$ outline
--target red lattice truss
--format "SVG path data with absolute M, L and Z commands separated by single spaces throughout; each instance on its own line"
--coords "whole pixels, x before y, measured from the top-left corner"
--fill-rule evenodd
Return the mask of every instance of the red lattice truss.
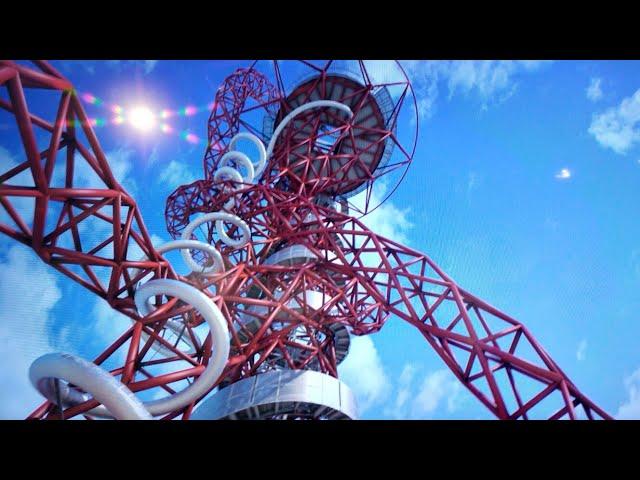
M 100 297 L 133 320 L 131 327 L 93 361 L 98 365 L 124 351 L 123 365 L 110 371 L 135 392 L 159 390 L 171 395 L 179 382 L 193 380 L 203 371 L 212 348 L 210 336 L 200 344 L 191 330 L 203 321 L 192 308 L 174 299 L 159 303 L 156 311 L 147 317 L 138 316 L 133 300 L 136 283 L 146 278 L 176 278 L 193 284 L 209 295 L 227 317 L 232 339 L 231 355 L 221 381 L 229 382 L 283 365 L 293 368 L 314 368 L 337 377 L 337 364 L 330 324 L 342 323 L 358 336 L 378 331 L 391 316 L 414 325 L 461 383 L 499 419 L 534 418 L 605 418 L 612 418 L 580 392 L 521 323 L 461 288 L 423 254 L 371 232 L 362 221 L 315 203 L 310 198 L 263 184 L 247 185 L 237 192 L 234 212 L 249 224 L 253 241 L 237 250 L 221 243 L 209 227 L 207 240 L 216 245 L 225 257 L 226 271 L 213 277 L 179 276 L 154 248 L 134 200 L 116 181 L 71 84 L 46 62 L 36 61 L 33 66 L 0 61 L 0 83 L 6 96 L 0 99 L 0 106 L 16 120 L 25 160 L 0 173 L 1 232 L 32 248 L 41 259 Z M 177 237 L 194 213 L 220 210 L 229 197 L 209 180 L 201 180 L 177 190 L 167 201 L 167 224 L 172 236 Z M 269 265 L 261 261 L 285 245 L 305 245 L 319 260 L 295 266 Z M 183 317 L 197 350 L 187 353 L 163 338 L 162 331 L 168 318 Z M 219 95 L 210 122 L 210 132 L 237 131 L 233 99 Z M 55 98 L 56 108 L 53 123 L 30 111 L 24 93 L 42 89 Z M 48 401 L 34 411 L 29 418 L 68 418 L 85 413 L 98 404 L 93 400 L 60 412 Z M 302 291 L 322 291 L 323 308 L 313 311 L 294 293 Z M 209 149 L 205 158 L 205 172 L 225 152 L 227 135 L 223 134 L 219 150 Z M 78 185 L 81 167 L 95 173 L 99 186 Z M 156 359 L 149 353 L 154 340 L 173 352 L 174 356 Z M 269 85 L 252 85 L 262 102 L 277 98 Z M 163 417 L 188 419 L 196 402 Z

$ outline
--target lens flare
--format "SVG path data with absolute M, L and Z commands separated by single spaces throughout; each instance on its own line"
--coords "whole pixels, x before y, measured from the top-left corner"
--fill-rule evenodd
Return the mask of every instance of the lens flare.
M 180 133 L 180 137 L 186 141 L 193 144 L 197 144 L 200 143 L 200 139 L 194 134 L 187 131 L 183 131 Z
M 155 116 L 149 108 L 145 106 L 137 106 L 132 109 L 129 113 L 128 118 L 130 124 L 135 128 L 143 132 L 147 132 L 151 130 L 155 125 Z
M 103 102 L 100 100 L 95 96 L 89 93 L 86 93 L 82 94 L 82 99 L 86 102 L 95 105 L 99 105 Z
M 87 121 L 91 126 L 96 127 L 111 125 L 120 125 L 127 124 L 139 131 L 145 133 L 157 128 L 163 133 L 169 135 L 174 134 L 183 140 L 191 144 L 206 144 L 207 142 L 196 135 L 186 130 L 180 131 L 162 120 L 176 117 L 190 117 L 214 109 L 214 102 L 200 106 L 189 104 L 176 110 L 166 108 L 154 111 L 144 105 L 139 105 L 129 108 L 113 103 L 107 103 L 87 91 L 80 94 L 83 101 L 91 105 L 100 106 L 112 114 L 108 118 L 92 117 Z M 81 123 L 70 121 L 69 126 Z
M 184 108 L 184 115 L 187 116 L 191 116 L 195 115 L 198 111 L 198 108 L 194 106 L 190 105 Z

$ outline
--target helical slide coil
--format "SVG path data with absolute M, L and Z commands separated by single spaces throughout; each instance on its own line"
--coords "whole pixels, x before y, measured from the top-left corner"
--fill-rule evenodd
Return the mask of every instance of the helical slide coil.
M 41 356 L 32 363 L 29 373 L 31 383 L 43 396 L 53 403 L 60 402 L 66 407 L 81 404 L 93 398 L 102 404 L 86 413 L 90 416 L 123 420 L 146 420 L 183 408 L 206 394 L 215 383 L 223 371 L 229 356 L 230 338 L 226 319 L 220 310 L 210 298 L 198 289 L 182 281 L 169 279 L 155 279 L 147 282 L 138 287 L 134 296 L 135 303 L 140 315 L 146 316 L 154 310 L 148 300 L 156 296 L 163 295 L 177 297 L 198 310 L 210 328 L 214 350 L 208 364 L 196 380 L 184 389 L 168 397 L 142 403 L 129 388 L 100 367 L 71 354 L 63 353 L 54 353 Z M 236 200 L 233 195 L 224 205 L 223 210 L 206 214 L 189 223 L 183 232 L 181 239 L 165 243 L 157 248 L 158 254 L 180 249 L 185 262 L 194 273 L 209 276 L 224 271 L 224 262 L 221 254 L 214 246 L 207 243 L 191 239 L 194 230 L 204 222 L 214 221 L 222 243 L 239 249 L 251 240 L 250 227 L 240 218 L 230 212 Z M 350 108 L 336 101 L 320 100 L 302 105 L 289 113 L 277 127 L 266 150 L 262 141 L 252 134 L 243 132 L 234 136 L 230 143 L 228 151 L 222 158 L 213 179 L 219 182 L 228 179 L 238 183 L 250 183 L 263 172 L 275 146 L 278 137 L 287 124 L 297 115 L 312 108 L 333 107 L 352 115 Z M 250 140 L 259 149 L 259 161 L 254 165 L 247 155 L 234 149 L 240 139 Z M 189 249 L 197 249 L 208 253 L 213 259 L 212 266 L 201 266 L 193 258 Z M 241 234 L 239 239 L 231 239 L 224 228 L 224 222 L 234 224 Z M 182 322 L 170 319 L 165 326 L 177 334 Z M 246 177 L 228 164 L 232 161 L 246 170 Z M 171 351 L 160 346 L 155 349 L 165 355 L 174 355 Z M 82 391 L 68 384 L 77 385 Z M 196 348 L 190 340 L 190 347 Z

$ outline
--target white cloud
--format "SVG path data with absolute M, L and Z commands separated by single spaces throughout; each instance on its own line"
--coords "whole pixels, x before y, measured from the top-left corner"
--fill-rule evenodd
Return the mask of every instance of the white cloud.
M 624 380 L 625 386 L 628 396 L 628 400 L 621 405 L 616 413 L 615 418 L 620 419 L 640 419 L 640 368 L 639 368 Z
M 24 246 L 14 245 L 7 252 L 7 261 L 0 264 L 0 342 L 0 419 L 23 419 L 44 400 L 31 385 L 28 376 L 28 371 L 32 362 L 41 355 L 66 348 L 64 334 L 55 342 L 50 338 L 49 329 L 51 323 L 50 312 L 61 297 L 61 292 L 56 283 L 56 278 L 47 265 L 43 264 L 39 258 Z
M 152 149 L 152 150 L 147 160 L 147 165 L 151 166 L 152 165 L 156 163 L 160 158 L 159 150 L 157 146 Z
M 387 407 L 385 410 L 385 414 L 398 419 L 403 418 L 406 407 L 405 407 L 412 396 L 411 387 L 413 379 L 417 370 L 416 366 L 412 364 L 406 364 L 404 367 L 398 380 L 398 388 L 395 400 L 392 406 Z
M 443 405 L 447 413 L 455 412 L 460 407 L 462 386 L 448 369 L 435 370 L 422 377 L 421 384 L 416 377 L 417 367 L 411 364 L 406 364 L 398 380 L 398 385 L 394 402 L 385 409 L 385 414 L 391 418 L 400 419 L 431 419 Z
M 192 183 L 197 179 L 191 171 L 184 163 L 174 160 L 172 160 L 158 176 L 158 181 L 173 189 L 179 186 Z
M 576 353 L 576 357 L 578 361 L 582 361 L 586 359 L 586 352 L 588 344 L 586 339 L 582 339 L 579 344 Z
M 143 69 L 145 74 L 151 73 L 155 68 L 158 60 L 108 60 L 104 63 L 109 67 L 121 71 L 123 67 L 130 66 L 139 66 Z
M 640 128 L 638 125 L 640 122 L 640 88 L 630 97 L 626 98 L 616 107 L 612 107 L 602 113 L 594 115 L 588 131 L 603 147 L 611 149 L 619 154 L 625 154 L 638 142 L 640 142 Z
M 521 75 L 539 70 L 547 62 L 535 61 L 517 61 L 476 60 L 472 61 L 408 61 L 402 62 L 405 67 L 414 87 L 418 101 L 419 113 L 421 117 L 429 118 L 433 115 L 439 91 L 439 83 L 447 83 L 450 99 L 458 92 L 466 94 L 475 94 L 481 102 L 482 109 L 486 109 L 491 104 L 501 103 L 513 95 L 518 86 L 517 79 Z
M 68 74 L 77 69 L 81 69 L 90 75 L 94 75 L 95 71 L 96 61 L 86 60 L 81 61 L 77 60 L 65 60 L 60 62 L 61 70 Z
M 450 370 L 442 369 L 431 373 L 425 378 L 414 400 L 411 413 L 413 418 L 428 418 L 436 411 L 442 401 L 446 401 L 446 406 L 447 412 L 451 413 L 457 409 L 460 393 L 462 388 L 459 382 L 453 375 Z
M 473 171 L 468 173 L 467 182 L 467 191 L 469 194 L 474 190 L 480 185 L 483 183 L 483 177 L 475 172 L 474 173 Z
M 568 179 L 572 176 L 571 171 L 567 168 L 562 168 L 555 176 L 556 179 L 564 180 Z
M 408 220 L 412 210 L 408 207 L 403 209 L 398 208 L 390 199 L 378 208 L 362 218 L 362 222 L 373 232 L 385 237 L 401 243 L 408 243 L 407 233 L 414 225 Z M 387 186 L 383 180 L 375 183 L 370 198 L 370 207 L 375 207 L 387 195 Z M 366 190 L 349 199 L 352 204 L 362 211 L 364 211 L 366 199 Z
M 96 72 L 96 67 L 103 66 L 121 72 L 126 66 L 141 67 L 145 75 L 151 73 L 156 67 L 158 60 L 66 60 L 61 62 L 63 68 L 66 72 L 70 72 L 74 69 L 79 68 L 83 69 L 87 74 L 94 75 Z
M 351 340 L 350 350 L 348 356 L 338 367 L 340 377 L 352 390 L 357 398 L 359 416 L 372 406 L 380 403 L 385 400 L 391 385 L 371 336 L 364 336 L 360 337 L 354 336 Z
M 586 90 L 586 95 L 589 100 L 596 102 L 602 98 L 601 82 L 601 78 L 592 78 L 589 85 Z
M 158 62 L 158 60 L 144 60 L 144 69 L 146 74 L 148 74 L 152 72 L 155 68 Z
M 445 74 L 447 62 L 433 61 L 407 61 L 402 62 L 412 83 L 418 104 L 418 113 L 421 117 L 430 118 L 435 111 L 435 103 L 439 94 L 438 83 Z

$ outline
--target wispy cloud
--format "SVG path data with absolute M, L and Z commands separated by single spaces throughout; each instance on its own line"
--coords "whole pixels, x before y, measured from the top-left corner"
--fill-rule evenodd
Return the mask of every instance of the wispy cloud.
M 639 368 L 626 378 L 624 382 L 628 397 L 628 398 L 619 408 L 615 416 L 618 419 L 640 419 L 640 368 Z
M 618 106 L 609 108 L 605 112 L 594 115 L 588 131 L 604 148 L 610 148 L 615 152 L 623 155 L 629 152 L 634 145 L 640 141 L 640 88 L 630 97 L 623 99 Z
M 141 69 L 145 75 L 151 73 L 155 68 L 159 60 L 65 60 L 60 62 L 64 71 L 69 72 L 80 69 L 90 75 L 95 75 L 96 71 L 101 67 L 106 67 L 113 70 L 122 71 L 127 68 L 132 67 Z
M 556 173 L 555 177 L 556 179 L 565 180 L 571 178 L 572 174 L 570 170 L 567 168 L 563 168 L 557 173 Z
M 394 401 L 385 408 L 385 414 L 391 418 L 398 419 L 427 419 L 432 418 L 442 409 L 448 413 L 453 413 L 459 409 L 462 399 L 462 386 L 448 369 L 442 369 L 430 372 L 422 377 L 418 377 L 418 367 L 412 364 L 406 364 L 399 378 Z
M 420 117 L 430 118 L 435 111 L 436 101 L 439 94 L 439 83 L 447 83 L 449 100 L 457 93 L 474 96 L 479 99 L 482 108 L 487 109 L 490 105 L 502 103 L 514 94 L 518 86 L 518 80 L 522 75 L 540 70 L 548 62 L 534 61 L 497 61 L 492 60 L 482 61 L 402 61 L 411 79 L 418 99 Z
M 592 78 L 589 85 L 586 90 L 586 94 L 587 98 L 593 102 L 596 102 L 602 98 L 603 94 L 601 88 L 601 78 Z
M 106 60 L 105 65 L 110 68 L 120 71 L 126 68 L 131 66 L 136 67 L 141 67 L 144 73 L 147 74 L 151 73 L 155 68 L 157 64 L 158 60 Z
M 462 386 L 449 370 L 443 369 L 431 373 L 426 376 L 414 401 L 412 415 L 415 418 L 426 418 L 435 412 L 441 402 L 446 402 L 446 410 L 450 413 L 454 412 L 458 407 Z
M 184 162 L 180 162 L 172 159 L 171 162 L 162 170 L 158 176 L 158 182 L 159 182 L 171 188 L 176 188 L 179 186 L 189 184 L 196 180 L 195 174 L 186 166 Z
M 148 74 L 152 72 L 155 68 L 158 62 L 158 60 L 144 60 L 144 69 L 146 74 Z
M 483 183 L 483 179 L 482 175 L 478 174 L 477 172 L 472 171 L 468 173 L 467 180 L 467 193 L 470 194 L 479 186 Z
M 579 343 L 576 353 L 576 357 L 578 361 L 582 361 L 586 359 L 586 352 L 588 344 L 586 339 L 582 339 Z

